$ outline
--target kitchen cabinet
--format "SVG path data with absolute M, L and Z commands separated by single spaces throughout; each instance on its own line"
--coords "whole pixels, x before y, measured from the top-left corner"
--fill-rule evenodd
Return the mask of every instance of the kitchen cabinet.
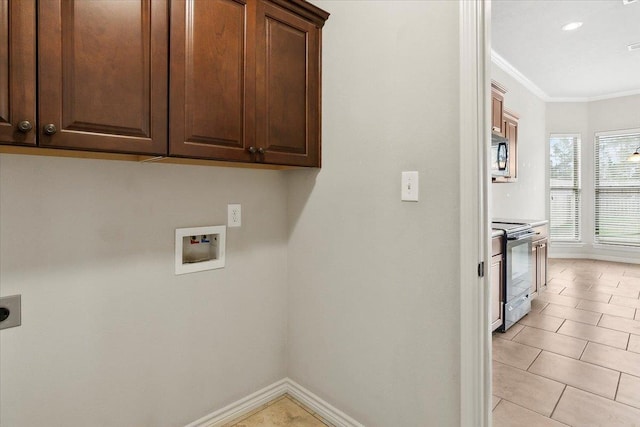
M 214 158 L 235 161 L 251 161 L 251 155 L 247 149 L 251 145 L 255 145 L 251 124 L 254 120 L 254 86 L 255 26 L 247 24 L 248 15 L 255 15 L 255 2 L 250 4 L 231 0 L 196 1 L 192 0 L 176 0 L 171 3 L 171 27 L 170 140 L 169 151 L 170 155 L 198 158 Z
M 491 284 L 490 288 L 491 292 L 490 298 L 491 316 L 490 322 L 491 332 L 503 325 L 503 306 L 505 282 L 504 269 L 505 264 L 503 249 L 502 250 L 504 236 L 493 237 L 492 242 L 491 273 L 490 272 Z
M 171 9 L 171 101 L 170 124 L 171 132 L 170 155 L 186 157 L 301 166 L 320 166 L 320 51 L 321 29 L 329 14 L 308 3 L 297 0 L 214 0 L 206 2 L 174 0 Z
M 503 123 L 504 135 L 508 140 L 508 156 L 509 162 L 508 175 L 502 176 L 497 176 L 492 178 L 492 182 L 517 182 L 518 158 L 518 151 L 517 147 L 518 141 L 518 127 L 519 117 L 514 113 L 504 108 L 503 113 Z
M 257 167 L 320 166 L 320 104 L 321 30 L 329 14 L 303 0 L 133 0 L 101 1 L 25 0 L 21 1 L 0 1 L 0 52 L 0 84 L 11 88 L 0 93 L 0 144 L 37 145 L 31 154 L 66 155 L 61 149 L 95 152 L 95 158 L 114 153 L 112 158 L 183 163 L 214 164 L 218 161 L 252 163 Z M 26 149 L 10 151 L 5 148 L 4 152 L 31 153 Z M 38 48 L 36 53 L 36 16 L 38 32 Z
M 166 154 L 167 138 L 168 25 L 167 0 L 74 1 L 70 0 L 43 0 L 38 2 L 38 83 L 39 111 L 38 136 L 41 147 L 124 153 Z
M 506 137 L 505 131 L 504 114 L 504 96 L 506 92 L 506 89 L 498 83 L 492 80 L 491 87 L 491 95 L 492 127 L 492 133 L 501 136 Z
M 0 143 L 31 146 L 36 146 L 36 132 L 33 128 L 36 124 L 36 16 L 35 12 L 36 4 L 35 0 L 22 0 L 18 1 L 0 1 Z
M 517 182 L 518 155 L 517 145 L 518 139 L 518 126 L 519 116 L 506 109 L 504 111 L 504 120 L 505 136 L 509 142 L 509 175 L 505 178 L 510 182 Z
M 548 239 L 548 225 L 544 224 L 533 228 L 537 235 L 535 235 L 532 242 L 532 256 L 531 260 L 532 264 L 532 272 L 531 297 L 533 298 L 537 297 L 538 293 L 546 288 L 547 284 L 547 275 L 548 255 L 547 251 Z

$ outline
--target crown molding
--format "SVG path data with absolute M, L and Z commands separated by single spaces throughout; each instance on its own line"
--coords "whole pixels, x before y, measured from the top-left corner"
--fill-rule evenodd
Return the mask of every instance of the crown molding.
M 548 95 L 533 82 L 501 56 L 493 50 L 491 50 L 491 61 L 497 66 L 521 84 L 531 92 L 546 102 L 552 102 L 556 103 L 565 102 L 567 103 L 572 102 L 590 102 L 623 97 L 636 95 L 640 95 L 640 89 L 636 90 L 612 93 L 591 97 L 551 97 Z
M 551 99 L 547 94 L 528 78 L 518 70 L 500 55 L 492 49 L 491 52 L 491 61 L 501 69 L 512 77 L 535 95 L 542 99 L 543 101 L 547 102 Z
M 621 92 L 596 96 L 595 97 L 577 98 L 551 98 L 546 102 L 590 102 L 611 99 L 624 97 L 629 96 L 640 95 L 640 89 L 636 90 Z

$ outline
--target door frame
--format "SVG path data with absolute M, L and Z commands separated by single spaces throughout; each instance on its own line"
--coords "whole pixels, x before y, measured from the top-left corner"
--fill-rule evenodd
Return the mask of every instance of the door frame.
M 491 5 L 490 0 L 459 0 L 460 14 L 460 157 L 460 356 L 460 426 L 465 426 L 491 427 L 491 334 L 489 330 L 490 314 L 490 233 L 489 160 L 490 120 L 490 19 Z M 480 277 L 478 266 L 484 262 L 484 276 Z

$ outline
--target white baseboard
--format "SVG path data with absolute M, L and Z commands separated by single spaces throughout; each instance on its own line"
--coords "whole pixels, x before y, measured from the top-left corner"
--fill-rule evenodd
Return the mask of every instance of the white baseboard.
M 287 379 L 283 379 L 272 384 L 264 388 L 199 419 L 184 427 L 219 427 L 263 405 L 287 392 Z
M 327 421 L 337 427 L 365 427 L 363 425 L 289 378 L 284 378 L 254 393 L 228 405 L 189 424 L 184 427 L 219 427 L 265 404 L 278 397 L 287 393 L 305 405 Z
M 337 427 L 363 427 L 365 426 L 346 414 L 303 387 L 291 379 L 287 378 L 286 380 L 289 394 L 312 410 L 330 423 Z

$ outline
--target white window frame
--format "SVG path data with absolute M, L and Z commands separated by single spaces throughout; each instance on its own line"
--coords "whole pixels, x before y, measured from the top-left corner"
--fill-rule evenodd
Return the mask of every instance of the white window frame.
M 626 244 L 623 242 L 607 241 L 607 239 L 603 239 L 596 234 L 598 223 L 598 192 L 603 190 L 598 188 L 598 164 L 599 142 L 599 137 L 614 136 L 620 136 L 632 134 L 640 134 L 640 128 L 635 128 L 631 129 L 625 129 L 608 131 L 596 132 L 594 135 L 593 157 L 594 155 L 593 192 L 594 201 L 593 206 L 593 216 L 594 220 L 593 225 L 593 231 L 594 247 L 626 249 L 636 251 L 634 250 L 640 249 L 640 244 Z M 631 191 L 638 191 L 640 194 L 640 185 L 636 187 L 632 187 Z M 629 155 L 633 154 L 629 151 Z
M 549 209 L 550 221 L 549 238 L 551 242 L 566 244 L 564 243 L 573 244 L 582 242 L 582 168 L 583 168 L 581 155 L 582 149 L 582 137 L 580 133 L 551 133 L 548 138 L 549 150 L 549 155 L 547 160 L 549 165 Z M 569 187 L 553 187 L 551 184 L 551 138 L 575 138 L 577 141 L 577 149 L 574 154 L 577 165 L 576 169 L 577 175 L 576 185 Z M 554 189 L 565 190 L 572 190 L 576 192 L 577 201 L 576 214 L 576 221 L 577 235 L 575 239 L 570 239 L 554 237 L 551 231 L 553 225 L 551 215 L 551 194 Z

